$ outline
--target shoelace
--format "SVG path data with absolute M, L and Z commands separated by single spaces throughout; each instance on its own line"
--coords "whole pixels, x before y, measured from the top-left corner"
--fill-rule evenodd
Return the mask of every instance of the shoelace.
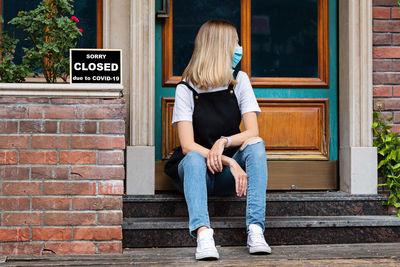
M 256 244 L 260 244 L 267 245 L 263 235 L 263 233 L 250 233 L 249 235 L 251 240 Z

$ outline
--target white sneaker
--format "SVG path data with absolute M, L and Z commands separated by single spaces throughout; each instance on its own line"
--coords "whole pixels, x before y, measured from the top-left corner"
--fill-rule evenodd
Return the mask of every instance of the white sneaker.
M 197 241 L 197 246 L 195 256 L 196 260 L 203 260 L 205 259 L 209 260 L 214 259 L 219 259 L 219 254 L 215 246 L 215 241 L 214 243 L 213 235 L 214 231 L 210 228 L 211 229 L 206 229 L 200 232 Z
M 247 245 L 249 249 L 249 253 L 252 254 L 258 253 L 263 254 L 267 253 L 269 254 L 271 253 L 271 249 L 265 240 L 262 229 L 261 227 L 255 224 L 251 224 L 249 225 L 248 234 Z

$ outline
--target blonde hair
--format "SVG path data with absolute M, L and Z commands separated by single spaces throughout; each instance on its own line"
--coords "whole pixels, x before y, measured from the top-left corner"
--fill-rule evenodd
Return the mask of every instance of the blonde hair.
M 232 83 L 234 86 L 237 82 L 234 80 L 231 69 L 234 51 L 238 41 L 238 37 L 236 29 L 234 25 L 226 21 L 220 20 L 210 20 L 201 26 L 195 39 L 194 50 L 192 56 L 188 65 L 184 71 L 182 76 L 187 82 L 191 82 L 194 86 L 200 89 L 206 90 L 210 88 L 222 87 Z

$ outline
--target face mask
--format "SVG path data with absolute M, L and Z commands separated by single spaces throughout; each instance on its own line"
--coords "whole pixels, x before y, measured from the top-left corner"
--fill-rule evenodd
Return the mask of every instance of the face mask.
M 232 67 L 235 68 L 240 61 L 242 57 L 243 53 L 243 48 L 241 46 L 237 46 L 235 49 L 235 50 L 232 63 Z

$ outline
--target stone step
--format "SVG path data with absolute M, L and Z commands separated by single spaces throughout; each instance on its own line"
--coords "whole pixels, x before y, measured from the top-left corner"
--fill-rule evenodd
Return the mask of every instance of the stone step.
M 267 193 L 266 208 L 267 216 L 335 216 L 358 215 L 388 215 L 388 207 L 382 205 L 382 201 L 387 199 L 387 195 L 353 195 L 341 192 L 273 192 Z M 123 200 L 123 209 L 124 217 L 130 218 L 147 217 L 188 217 L 185 199 L 182 195 L 175 193 L 163 193 L 150 196 L 125 196 Z M 241 216 L 245 215 L 246 205 L 246 198 L 230 196 L 224 197 L 210 196 L 208 200 L 208 209 L 211 217 L 220 217 Z
M 382 215 L 380 216 L 275 216 L 271 217 L 267 216 L 265 226 L 265 235 L 267 242 L 272 245 L 330 244 L 384 242 L 400 242 L 400 218 L 394 216 Z M 170 217 L 148 218 L 124 218 L 123 225 L 123 246 L 131 248 L 138 247 L 174 247 L 195 246 L 195 240 L 189 236 L 188 229 L 188 217 Z M 245 221 L 245 217 L 215 217 L 211 219 L 211 226 L 215 231 L 215 239 L 217 245 L 226 246 L 244 246 L 246 242 Z

